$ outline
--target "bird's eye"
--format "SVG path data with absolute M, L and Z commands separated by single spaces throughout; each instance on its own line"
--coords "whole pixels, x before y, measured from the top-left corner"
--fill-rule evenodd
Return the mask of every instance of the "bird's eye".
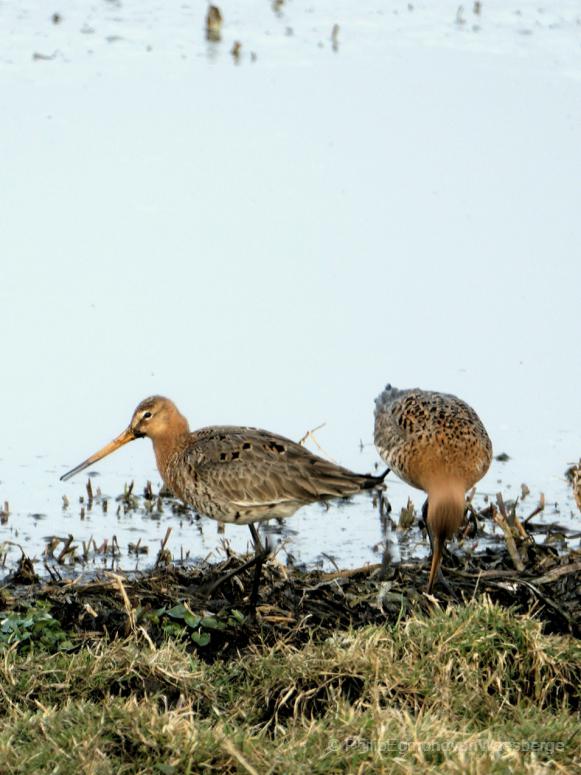
M 152 413 L 150 411 L 146 411 L 142 416 L 142 419 L 146 420 L 151 418 L 152 417 Z

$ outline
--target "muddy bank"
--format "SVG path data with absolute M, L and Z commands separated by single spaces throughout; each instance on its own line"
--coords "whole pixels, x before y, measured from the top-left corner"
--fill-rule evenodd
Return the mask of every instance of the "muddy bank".
M 360 628 L 373 624 L 394 623 L 415 614 L 482 595 L 519 613 L 531 612 L 542 621 L 546 633 L 567 633 L 581 638 L 581 551 L 559 555 L 553 547 L 528 543 L 525 568 L 517 572 L 511 552 L 503 546 L 467 558 L 448 553 L 443 564 L 452 595 L 440 586 L 435 599 L 425 594 L 429 561 L 403 563 L 394 568 L 380 564 L 330 573 L 297 571 L 270 559 L 264 568 L 256 617 L 248 608 L 253 569 L 245 569 L 208 595 L 208 587 L 223 574 L 241 565 L 245 558 L 232 554 L 223 563 L 194 568 L 182 568 L 171 565 L 140 574 L 106 573 L 88 582 L 67 580 L 44 582 L 36 581 L 31 563 L 24 557 L 17 572 L 0 586 L 0 617 L 47 609 L 75 644 L 103 637 L 123 637 L 138 631 L 157 645 L 168 635 L 187 637 L 202 656 L 210 660 L 236 654 L 259 641 L 273 643 L 281 638 L 297 646 L 314 637 L 317 641 L 347 627 Z

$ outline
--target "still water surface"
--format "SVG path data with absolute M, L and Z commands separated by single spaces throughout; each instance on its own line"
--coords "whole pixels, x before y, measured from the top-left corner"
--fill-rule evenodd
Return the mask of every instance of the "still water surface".
M 507 463 L 495 463 L 479 487 L 480 494 L 515 496 L 525 481 L 532 491 L 522 510 L 528 514 L 543 491 L 549 505 L 544 518 L 579 530 L 579 517 L 563 472 L 581 453 L 580 357 L 581 195 L 581 28 L 575 4 L 561 1 L 545 12 L 532 3 L 486 3 L 479 18 L 467 10 L 458 24 L 457 5 L 354 3 L 284 4 L 277 14 L 267 3 L 231 3 L 221 44 L 204 41 L 201 2 L 170 9 L 153 2 L 76 6 L 55 26 L 41 4 L 1 5 L 0 20 L 11 35 L 0 59 L 2 185 L 0 193 L 0 287 L 3 419 L 0 446 L 0 502 L 9 501 L 11 513 L 0 534 L 39 559 L 49 536 L 73 534 L 77 541 L 117 537 L 122 550 L 140 538 L 151 549 L 139 565 L 150 563 L 170 526 L 169 550 L 199 558 L 218 551 L 224 535 L 238 549 L 247 548 L 248 530 L 229 525 L 221 536 L 215 522 L 141 513 L 116 516 L 116 508 L 80 513 L 85 477 L 61 484 L 58 477 L 126 427 L 137 401 L 154 392 L 171 396 L 194 427 L 212 424 L 253 424 L 296 438 L 324 422 L 316 437 L 328 456 L 358 471 L 372 470 L 379 460 L 372 443 L 373 400 L 386 382 L 454 392 L 474 405 Z M 377 512 L 367 497 L 339 506 L 306 508 L 286 523 L 287 550 L 299 561 L 355 566 L 376 559 L 381 533 Z M 93 485 L 114 498 L 128 481 L 160 483 L 149 443 L 140 441 L 99 464 Z M 388 494 L 396 513 L 411 495 L 419 508 L 422 496 L 390 476 Z M 7 544 L 6 569 L 19 557 L 19 548 Z M 234 39 L 243 42 L 238 65 L 229 53 Z M 333 51 L 329 33 L 339 24 L 339 50 Z

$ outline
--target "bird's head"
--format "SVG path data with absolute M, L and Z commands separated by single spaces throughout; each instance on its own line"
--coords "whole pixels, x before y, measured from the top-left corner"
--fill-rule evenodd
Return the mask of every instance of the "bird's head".
M 163 437 L 172 436 L 177 437 L 189 430 L 187 422 L 170 399 L 160 396 L 152 396 L 140 402 L 134 412 L 129 425 L 121 434 L 73 469 L 62 476 L 60 480 L 67 480 L 92 464 L 111 454 L 122 446 L 136 439 L 147 436 L 154 441 Z

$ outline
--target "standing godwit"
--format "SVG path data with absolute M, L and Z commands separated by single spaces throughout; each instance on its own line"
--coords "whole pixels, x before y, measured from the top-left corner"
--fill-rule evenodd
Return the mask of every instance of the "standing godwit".
M 312 502 L 349 496 L 380 484 L 387 472 L 379 476 L 358 474 L 314 455 L 304 447 L 288 439 L 261 429 L 233 426 L 213 426 L 190 432 L 188 423 L 172 401 L 159 395 L 143 400 L 135 410 L 128 428 L 116 438 L 79 465 L 60 478 L 66 480 L 130 441 L 147 436 L 152 440 L 158 469 L 165 484 L 175 495 L 200 513 L 221 521 L 249 526 L 254 541 L 255 557 L 251 562 L 256 566 L 251 602 L 255 605 L 262 564 L 269 550 L 263 548 L 253 523 L 272 518 L 290 516 L 303 506 Z
M 437 576 L 441 576 L 440 565 L 445 542 L 455 534 L 462 523 L 465 507 L 465 492 L 485 475 L 491 463 L 492 445 L 484 426 L 474 410 L 463 401 L 452 395 L 416 389 L 399 390 L 388 384 L 385 389 L 376 399 L 374 440 L 381 457 L 398 476 L 412 486 L 424 490 L 428 495 L 423 511 L 432 549 L 432 560 L 427 590 L 431 593 Z

